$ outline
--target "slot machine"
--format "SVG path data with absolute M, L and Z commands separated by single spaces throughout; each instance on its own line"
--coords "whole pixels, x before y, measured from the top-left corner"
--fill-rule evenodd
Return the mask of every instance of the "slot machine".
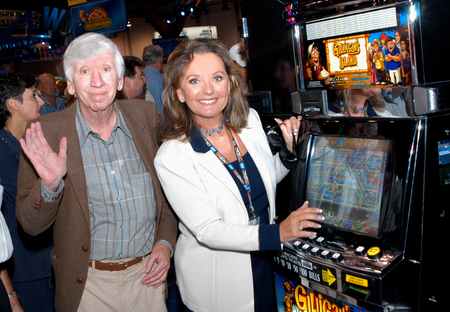
M 450 190 L 450 127 L 448 66 L 436 61 L 432 35 L 440 32 L 440 38 L 449 38 L 449 29 L 443 26 L 450 11 L 434 1 L 326 1 L 297 1 L 286 4 L 282 15 L 291 31 L 296 71 L 297 90 L 291 94 L 293 112 L 303 115 L 307 129 L 296 149 L 297 159 L 291 174 L 290 212 L 308 201 L 310 207 L 320 207 L 324 218 L 316 236 L 283 244 L 283 251 L 274 257 L 274 272 L 278 311 L 338 312 L 409 311 L 444 311 L 446 289 L 444 276 L 448 213 L 446 195 Z M 354 117 L 346 111 L 339 96 L 347 91 L 380 89 L 386 107 L 365 112 L 365 117 Z

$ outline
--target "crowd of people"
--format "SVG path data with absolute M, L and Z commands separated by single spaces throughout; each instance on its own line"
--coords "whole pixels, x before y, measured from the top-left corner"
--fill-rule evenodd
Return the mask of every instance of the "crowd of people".
M 151 45 L 144 49 L 142 59 L 132 56 L 123 57 L 117 46 L 105 36 L 95 33 L 86 33 L 71 42 L 63 56 L 65 79 L 56 84 L 53 74 L 45 73 L 36 78 L 18 73 L 0 74 L 0 185 L 4 188 L 2 210 L 14 250 L 10 259 L 0 264 L 0 310 L 9 311 L 273 311 L 276 305 L 270 262 L 274 252 L 281 250 L 283 242 L 314 236 L 322 218 L 320 209 L 305 203 L 285 219 L 276 222 L 275 194 L 277 185 L 292 168 L 292 155 L 302 122 L 301 116 L 277 120 L 285 143 L 282 151 L 273 155 L 257 112 L 250 108 L 244 94 L 251 88 L 240 46 L 228 50 L 222 42 L 212 39 L 184 40 L 170 55 L 164 69 L 162 47 Z M 341 111 L 349 115 L 365 114 L 364 102 L 377 93 L 369 94 L 341 94 L 350 105 Z M 172 309 L 171 300 L 179 301 Z

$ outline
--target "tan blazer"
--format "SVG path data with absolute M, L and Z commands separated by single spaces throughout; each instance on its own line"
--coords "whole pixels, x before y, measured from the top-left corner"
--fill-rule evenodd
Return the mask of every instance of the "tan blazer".
M 54 248 L 51 255 L 56 281 L 56 301 L 55 306 L 58 311 L 77 311 L 84 288 L 87 277 L 91 239 L 90 232 L 90 223 L 86 183 L 78 135 L 76 129 L 75 116 L 77 105 L 75 104 L 62 111 L 42 116 L 38 120 L 41 124 L 45 136 L 49 144 L 56 153 L 59 149 L 60 139 L 65 136 L 68 140 L 67 161 L 67 174 L 64 178 L 65 187 L 60 196 L 54 203 L 47 203 L 40 194 L 40 180 L 26 156 L 22 153 L 20 161 L 19 170 L 17 204 L 17 217 L 26 232 L 32 235 L 37 235 L 53 225 L 54 241 Z M 157 148 L 154 129 L 160 117 L 154 104 L 140 100 L 125 100 L 116 102 L 132 135 L 137 149 L 153 181 L 157 209 L 156 232 L 155 241 L 163 239 L 175 246 L 177 229 L 177 222 L 164 197 L 153 163 Z

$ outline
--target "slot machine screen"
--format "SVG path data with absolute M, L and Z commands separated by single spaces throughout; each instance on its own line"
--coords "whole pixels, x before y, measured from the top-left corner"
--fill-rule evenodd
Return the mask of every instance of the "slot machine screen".
M 306 22 L 306 41 L 303 46 L 304 50 L 302 54 L 303 58 L 305 83 L 306 90 L 321 88 L 334 89 L 376 88 L 412 86 L 411 67 L 410 34 L 408 20 L 408 10 L 406 6 L 400 5 L 396 7 L 379 8 L 356 14 L 346 15 L 322 20 Z
M 314 136 L 307 172 L 306 191 L 306 198 L 309 202 L 309 207 L 318 207 L 322 209 L 325 220 L 321 222 L 326 226 L 340 230 L 356 233 L 375 238 L 379 236 L 380 228 L 380 220 L 383 190 L 385 184 L 387 160 L 391 141 L 387 139 L 357 138 L 338 136 Z

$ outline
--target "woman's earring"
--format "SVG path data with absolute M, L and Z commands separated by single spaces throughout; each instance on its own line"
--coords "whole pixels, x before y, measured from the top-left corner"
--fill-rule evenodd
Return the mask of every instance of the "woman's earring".
M 180 102 L 183 103 L 186 101 L 181 99 L 180 98 Z

